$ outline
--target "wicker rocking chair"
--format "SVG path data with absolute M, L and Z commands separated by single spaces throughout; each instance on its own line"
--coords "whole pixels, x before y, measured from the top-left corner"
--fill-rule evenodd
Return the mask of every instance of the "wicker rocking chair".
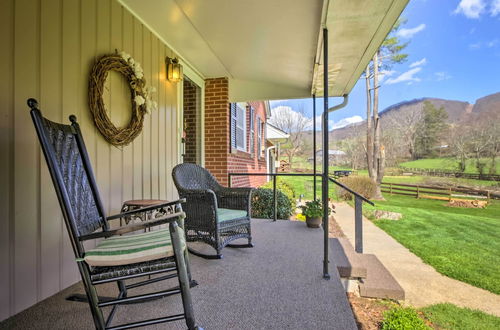
M 31 114 L 53 182 L 73 248 L 79 271 L 86 291 L 86 295 L 75 295 L 69 300 L 84 301 L 89 303 L 96 329 L 125 329 L 185 319 L 188 329 L 202 329 L 196 326 L 189 287 L 196 284 L 190 277 L 183 223 L 185 215 L 181 207 L 182 200 L 167 203 L 111 216 L 105 214 L 81 132 L 75 116 L 70 116 L 71 125 L 60 124 L 48 120 L 42 116 L 35 99 L 29 99 L 28 104 L 31 109 Z M 111 324 L 117 307 L 121 304 L 138 303 L 172 295 L 181 293 L 184 313 L 113 326 Z M 156 209 L 163 211 L 163 216 L 144 222 L 111 229 L 108 221 L 137 213 Z M 128 290 L 174 277 L 178 277 L 178 286 L 166 290 L 145 294 L 130 296 Z M 119 290 L 118 297 L 108 298 L 98 297 L 96 288 L 98 284 L 116 282 Z M 168 224 L 168 228 L 132 235 L 121 235 L 146 228 Z M 104 237 L 94 249 L 84 249 L 84 241 Z M 157 274 L 163 274 L 158 277 L 146 277 L 141 282 L 126 283 L 126 280 Z M 103 307 L 113 306 L 106 320 L 103 315 Z
M 195 164 L 184 163 L 174 167 L 172 175 L 180 197 L 186 199 L 184 210 L 186 214 L 185 227 L 187 242 L 202 241 L 217 250 L 215 255 L 204 254 L 189 248 L 189 252 L 207 259 L 219 259 L 223 257 L 221 250 L 226 246 L 236 248 L 253 248 L 251 232 L 250 215 L 250 197 L 252 188 L 228 188 L 221 186 L 213 176 L 205 169 Z M 241 238 L 248 238 L 248 244 L 228 244 L 232 241 Z

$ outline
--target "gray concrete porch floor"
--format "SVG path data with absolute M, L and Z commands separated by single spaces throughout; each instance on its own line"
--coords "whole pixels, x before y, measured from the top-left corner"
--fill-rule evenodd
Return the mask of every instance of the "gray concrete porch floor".
M 304 222 L 286 221 L 278 221 L 274 223 L 270 220 L 252 219 L 253 240 L 255 247 L 251 249 L 237 249 L 227 248 L 223 250 L 224 258 L 220 260 L 207 260 L 190 255 L 193 278 L 199 282 L 198 286 L 192 289 L 195 314 L 198 324 L 206 329 L 357 329 L 354 317 L 334 264 L 330 265 L 331 280 L 327 281 L 322 278 L 323 240 L 322 229 L 307 229 Z M 92 329 L 93 325 L 89 307 L 86 303 L 69 302 L 64 299 L 70 293 L 83 293 L 83 288 L 80 282 L 41 302 L 0 324 L 0 329 Z M 179 295 L 141 304 L 120 306 L 114 320 L 113 325 L 182 312 Z M 152 329 L 184 329 L 186 324 L 182 321 L 148 327 Z M 149 285 L 155 289 L 166 288 L 176 285 L 176 280 L 169 280 Z M 98 292 L 103 295 L 117 295 L 116 285 L 106 285 Z M 145 292 L 145 289 L 135 289 L 130 294 Z

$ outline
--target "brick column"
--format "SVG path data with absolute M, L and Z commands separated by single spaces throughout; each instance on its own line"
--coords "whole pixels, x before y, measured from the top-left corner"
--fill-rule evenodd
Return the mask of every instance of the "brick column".
M 227 176 L 228 170 L 228 158 L 230 150 L 230 130 L 228 82 L 228 78 L 219 78 L 207 79 L 205 82 L 205 168 L 209 170 L 224 187 L 228 184 Z

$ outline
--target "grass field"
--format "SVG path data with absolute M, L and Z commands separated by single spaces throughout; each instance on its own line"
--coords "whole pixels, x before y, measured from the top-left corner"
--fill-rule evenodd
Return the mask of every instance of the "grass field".
M 483 330 L 495 330 L 500 329 L 500 318 L 479 311 L 466 308 L 461 308 L 451 304 L 437 304 L 420 309 L 420 311 L 424 314 L 425 318 L 432 322 L 435 327 L 439 329 L 460 330 L 480 329 Z
M 435 158 L 431 159 L 423 159 L 401 163 L 400 166 L 409 168 L 430 169 L 437 169 L 454 171 L 458 171 L 458 167 L 456 159 L 450 158 Z M 478 173 L 475 163 L 475 160 L 469 158 L 466 162 L 466 166 L 465 173 Z M 488 159 L 483 159 L 486 165 L 483 173 L 489 173 L 491 161 Z M 496 174 L 500 174 L 500 168 L 497 168 Z
M 473 209 L 445 207 L 442 201 L 419 199 L 403 196 L 390 196 L 386 194 L 387 201 L 377 202 L 375 208 L 402 213 L 404 218 L 399 221 L 381 220 L 375 221 L 376 224 L 428 264 L 432 266 L 439 272 L 450 277 L 490 291 L 500 295 L 500 239 L 500 202 L 495 201 L 484 209 Z M 366 204 L 366 211 L 374 208 Z
M 285 182 L 293 188 L 295 192 L 297 200 L 301 194 L 303 195 L 303 199 L 309 200 L 313 199 L 314 186 L 314 182 L 313 177 L 282 177 L 278 179 Z M 316 190 L 317 194 L 317 198 L 320 199 L 321 197 L 321 178 L 317 178 L 317 188 Z M 336 199 L 335 188 L 332 183 L 329 186 L 329 196 Z

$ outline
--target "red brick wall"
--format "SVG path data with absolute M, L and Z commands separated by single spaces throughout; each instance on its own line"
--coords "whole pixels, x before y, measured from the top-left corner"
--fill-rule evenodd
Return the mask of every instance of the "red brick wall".
M 253 156 L 249 150 L 250 142 L 250 138 L 249 127 L 250 123 L 249 116 L 250 111 L 247 111 L 247 153 L 239 150 L 231 153 L 230 142 L 230 119 L 228 89 L 228 78 L 215 78 L 205 80 L 205 166 L 217 179 L 224 186 L 228 186 L 227 174 L 230 172 L 266 173 L 266 163 L 264 151 L 260 159 L 257 156 L 258 149 L 257 142 L 257 119 L 254 120 L 255 130 L 254 151 Z M 264 184 L 268 179 L 264 176 L 253 176 L 251 177 L 239 176 L 232 178 L 232 186 L 237 187 L 246 187 L 250 186 L 255 187 Z M 253 106 L 255 110 L 255 117 L 260 117 L 263 124 L 266 120 L 264 102 L 249 102 L 248 106 Z M 264 133 L 262 136 L 264 141 Z
M 183 84 L 183 96 L 184 118 L 184 126 L 186 134 L 185 141 L 185 148 L 183 162 L 186 163 L 196 163 L 197 134 L 196 127 L 196 91 L 196 85 L 186 79 Z
M 205 80 L 205 166 L 217 179 L 221 184 L 226 186 L 228 182 L 227 178 L 228 168 L 228 156 L 230 144 L 230 131 L 228 78 L 214 78 Z
M 261 123 L 265 123 L 266 120 L 264 102 L 249 102 L 247 106 L 247 153 L 239 150 L 235 153 L 229 154 L 228 159 L 228 164 L 229 172 L 265 173 L 266 173 L 266 167 L 265 152 L 262 152 L 259 160 L 258 153 L 261 148 L 257 145 L 258 137 L 258 122 L 257 118 L 261 118 Z M 232 186 L 237 187 L 257 187 L 267 182 L 267 176 L 236 176 L 232 178 Z M 254 149 L 251 153 L 250 146 L 250 105 L 254 108 L 254 144 Z M 264 131 L 262 134 L 262 140 L 264 140 Z

